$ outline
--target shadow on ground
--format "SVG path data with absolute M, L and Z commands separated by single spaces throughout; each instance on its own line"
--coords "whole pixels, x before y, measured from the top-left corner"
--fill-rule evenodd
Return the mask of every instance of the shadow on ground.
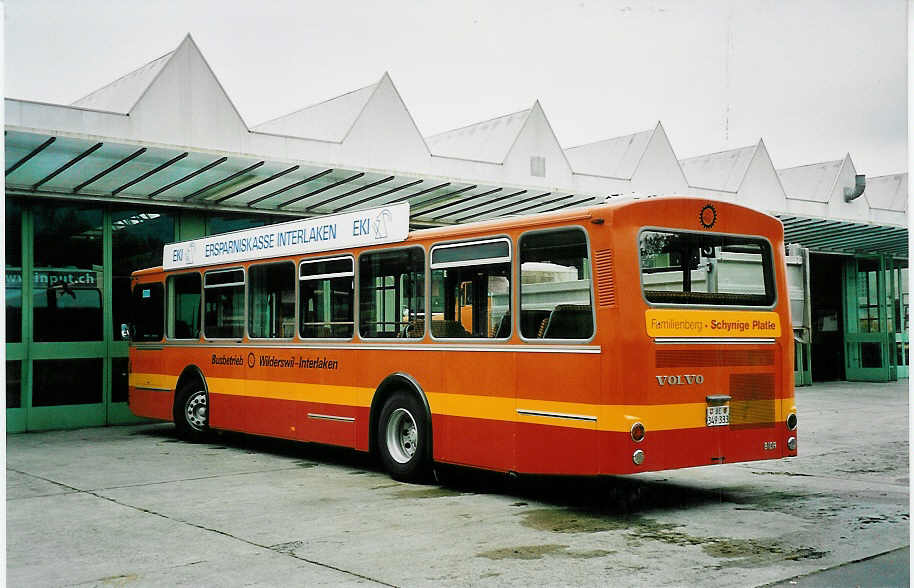
M 436 464 L 434 483 L 424 486 L 406 486 L 401 493 L 404 498 L 431 498 L 450 495 L 471 494 L 496 494 L 518 498 L 517 504 L 535 502 L 592 515 L 621 516 L 715 504 L 730 503 L 738 505 L 775 506 L 781 500 L 797 500 L 797 495 L 782 495 L 768 491 L 761 487 L 734 487 L 711 489 L 666 481 L 645 480 L 636 477 L 610 476 L 591 477 L 565 476 L 514 475 L 443 464 Z M 384 473 L 376 459 L 368 454 L 344 448 L 222 431 L 213 433 L 210 439 L 199 445 L 212 449 L 231 449 L 253 453 L 263 453 L 295 460 L 303 467 L 325 464 L 351 468 L 351 474 Z M 138 429 L 132 435 L 152 437 L 162 442 L 184 443 L 170 425 Z

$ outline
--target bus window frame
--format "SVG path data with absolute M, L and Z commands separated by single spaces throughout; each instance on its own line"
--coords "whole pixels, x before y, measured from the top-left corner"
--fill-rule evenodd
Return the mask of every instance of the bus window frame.
M 428 300 L 427 295 L 430 290 L 429 282 L 430 276 L 430 262 L 429 249 L 421 243 L 410 244 L 387 248 L 378 248 L 359 251 L 355 259 L 355 280 L 354 284 L 355 292 L 355 300 L 354 317 L 355 327 L 354 332 L 356 340 L 376 344 L 380 342 L 402 345 L 415 344 L 422 341 L 428 334 L 430 330 L 428 322 L 424 320 L 423 331 L 419 337 L 393 337 L 389 338 L 383 337 L 370 338 L 362 336 L 360 328 L 361 300 L 361 285 L 360 272 L 357 267 L 360 263 L 362 257 L 369 254 L 393 252 L 411 249 L 420 249 L 422 254 L 425 284 L 423 288 L 424 304 L 424 314 L 428 315 Z
M 358 309 L 359 303 L 356 264 L 356 257 L 350 254 L 300 259 L 296 267 L 296 337 L 303 342 L 339 341 L 353 341 L 358 332 Z M 352 277 L 353 283 L 352 315 L 353 321 L 353 335 L 349 337 L 303 337 L 301 333 L 301 282 L 319 279 L 327 279 L 337 277 L 348 277 Z M 346 259 L 350 261 L 352 269 L 351 273 L 321 274 L 302 278 L 301 269 L 305 264 L 332 261 Z
M 203 333 L 203 316 L 205 309 L 203 301 L 203 287 L 204 289 L 203 271 L 186 271 L 175 273 L 165 272 L 165 294 L 166 298 L 165 313 L 165 341 L 199 341 L 204 338 Z M 182 338 L 169 336 L 169 331 L 171 316 L 170 314 L 173 310 L 173 304 L 171 299 L 168 285 L 170 280 L 184 275 L 196 275 L 199 277 L 200 289 L 200 305 L 199 309 L 200 323 L 200 332 L 197 338 Z
M 519 234 L 517 238 L 517 245 L 516 282 L 517 310 L 516 315 L 512 320 L 517 326 L 518 337 L 525 343 L 532 344 L 552 344 L 585 345 L 591 343 L 597 338 L 599 327 L 596 314 L 594 288 L 595 284 L 594 259 L 590 236 L 586 226 L 579 224 L 571 223 L 563 226 L 528 230 Z M 520 324 L 520 317 L 523 310 L 521 306 L 522 292 L 523 285 L 521 281 L 522 265 L 522 240 L 526 235 L 534 234 L 565 231 L 570 229 L 578 230 L 584 233 L 591 274 L 589 293 L 593 331 L 591 337 L 587 339 L 550 339 L 528 338 L 524 336 Z
M 298 280 L 295 280 L 296 274 L 298 270 L 294 260 L 290 259 L 286 260 L 280 260 L 257 262 L 252 262 L 246 267 L 245 280 L 245 335 L 248 340 L 256 342 L 270 341 L 287 342 L 294 341 L 298 332 Z M 250 334 L 250 302 L 251 290 L 249 287 L 249 271 L 251 267 L 259 267 L 271 265 L 279 265 L 282 264 L 292 264 L 293 280 L 294 306 L 293 319 L 296 325 L 295 332 L 292 337 L 255 337 Z
M 247 330 L 248 296 L 248 282 L 246 269 L 243 265 L 234 267 L 203 271 L 201 281 L 202 285 L 201 308 L 201 338 L 206 341 L 228 341 L 241 342 L 246 339 L 250 340 Z M 240 283 L 244 286 L 243 298 L 244 302 L 243 313 L 243 332 L 241 337 L 208 337 L 206 331 L 206 293 L 207 289 L 206 280 L 206 275 L 211 274 L 222 273 L 241 270 L 243 277 L 243 282 L 234 282 L 227 284 L 221 284 L 208 287 L 215 289 L 236 286 Z
M 509 272 L 512 279 L 515 273 L 514 269 L 515 249 L 514 244 L 510 236 L 505 234 L 499 234 L 482 238 L 469 238 L 460 240 L 436 242 L 428 248 L 427 279 L 427 285 L 426 302 L 428 307 L 431 300 L 431 290 L 432 286 L 431 273 L 434 269 L 442 269 L 483 265 L 495 265 L 505 263 L 509 264 Z M 459 262 L 447 262 L 432 265 L 432 256 L 435 249 L 442 248 L 454 248 L 464 246 L 498 242 L 503 241 L 508 244 L 508 258 L 489 258 Z M 480 337 L 435 337 L 431 329 L 430 320 L 427 333 L 432 340 L 452 343 L 457 342 L 479 345 L 496 342 L 505 342 L 510 340 L 514 332 L 514 318 L 512 315 L 509 325 L 509 332 L 507 336 L 498 338 Z M 516 288 L 513 283 L 509 283 L 510 292 L 508 313 L 511 314 Z M 427 308 L 426 314 L 430 314 Z
M 648 307 L 653 308 L 688 309 L 692 308 L 758 311 L 773 311 L 779 304 L 778 293 L 777 274 L 775 264 L 775 249 L 769 239 L 765 235 L 755 234 L 727 233 L 714 231 L 700 231 L 673 227 L 641 226 L 636 235 L 635 247 L 638 264 L 640 297 Z M 709 304 L 680 304 L 664 302 L 654 302 L 648 301 L 644 292 L 644 270 L 642 266 L 641 245 L 641 236 L 644 231 L 693 234 L 698 235 L 714 235 L 755 240 L 764 243 L 768 248 L 771 263 L 769 268 L 762 267 L 765 281 L 770 277 L 773 296 L 772 305 L 741 305 Z

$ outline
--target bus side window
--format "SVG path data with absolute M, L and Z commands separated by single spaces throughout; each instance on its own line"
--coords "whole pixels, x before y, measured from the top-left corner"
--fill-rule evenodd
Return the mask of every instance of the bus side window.
M 290 338 L 294 337 L 295 307 L 294 263 L 289 262 L 252 265 L 249 270 L 248 332 L 251 338 Z
M 532 232 L 522 235 L 519 243 L 521 268 L 521 310 L 520 325 L 522 337 L 530 339 L 589 339 L 593 336 L 594 328 L 591 294 L 591 266 L 585 232 L 578 228 Z
M 190 273 L 181 275 L 171 276 L 167 278 L 167 337 L 174 339 L 198 339 L 200 335 L 201 285 L 200 273 Z
M 209 271 L 204 274 L 204 336 L 208 338 L 224 338 L 241 339 L 244 334 L 245 316 L 244 312 L 245 302 L 244 296 L 245 286 L 245 276 L 243 268 L 234 269 Z
M 431 333 L 434 338 L 507 338 L 510 334 L 510 302 L 511 252 L 510 241 L 507 237 L 482 241 L 437 245 L 431 249 L 432 310 Z
M 354 330 L 354 293 L 353 284 L 354 276 L 353 261 L 351 257 L 335 258 L 303 261 L 300 266 L 299 275 L 300 284 L 299 289 L 300 334 L 301 338 L 352 338 Z
M 425 333 L 424 266 L 425 257 L 422 248 L 413 247 L 407 249 L 389 250 L 366 253 L 359 257 L 359 306 L 360 310 L 359 333 L 364 338 L 392 338 L 396 337 L 421 338 Z
M 133 301 L 131 307 L 131 321 L 133 328 L 132 337 L 134 341 L 159 341 L 163 338 L 164 314 L 164 303 L 163 286 L 159 283 L 139 284 L 133 289 Z

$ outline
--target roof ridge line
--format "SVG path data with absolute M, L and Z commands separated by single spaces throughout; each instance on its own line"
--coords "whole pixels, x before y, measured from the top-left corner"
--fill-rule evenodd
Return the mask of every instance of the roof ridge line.
M 750 148 L 755 149 L 758 145 L 757 141 L 756 143 L 740 147 L 729 149 L 725 149 L 720 151 L 679 159 L 680 162 L 723 154 Z
M 782 168 L 775 170 L 779 173 L 782 171 L 786 171 L 825 164 L 839 163 L 844 162 L 845 158 L 824 161 L 820 162 L 810 163 L 792 167 Z
M 630 137 L 641 134 L 646 133 L 652 132 L 656 129 L 656 125 L 654 128 L 616 136 L 602 139 L 569 147 L 563 148 L 563 151 L 585 147 L 619 139 Z
M 492 118 L 458 127 L 425 137 L 425 139 L 432 139 L 439 136 L 452 133 L 472 127 L 484 124 L 495 120 L 504 118 L 525 112 L 528 113 L 532 110 L 532 107 L 523 109 L 510 113 L 493 117 Z
M 315 107 L 366 89 L 379 85 L 380 81 L 379 79 L 378 81 L 343 93 L 320 101 L 300 108 L 291 112 L 281 115 L 255 125 L 252 129 L 271 123 L 283 118 L 294 115 Z
M 158 61 L 171 56 L 177 51 L 177 47 L 168 52 L 139 66 L 120 76 L 108 83 L 98 88 L 76 100 L 66 105 L 69 106 L 79 106 L 75 103 L 82 101 L 128 77 L 132 74 Z M 150 81 L 151 86 L 152 81 Z

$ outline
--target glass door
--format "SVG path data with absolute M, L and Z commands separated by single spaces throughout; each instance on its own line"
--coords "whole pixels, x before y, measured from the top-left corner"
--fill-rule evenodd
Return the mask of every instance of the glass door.
M 25 298 L 24 315 L 28 318 L 24 329 L 30 363 L 31 386 L 26 388 L 27 413 L 26 428 L 32 430 L 105 424 L 106 351 L 103 330 L 102 290 L 105 280 L 103 260 L 104 242 L 104 209 L 97 205 L 34 203 L 31 207 L 32 248 L 31 279 L 31 295 Z
M 897 379 L 893 309 L 891 296 L 894 286 L 893 274 L 885 270 L 891 267 L 891 261 L 882 256 L 859 256 L 846 260 L 844 267 L 844 335 L 846 378 L 852 381 L 888 381 Z
M 5 345 L 6 359 L 6 429 L 10 434 L 24 431 L 26 426 L 24 392 L 27 382 L 22 382 L 28 372 L 24 369 L 26 357 L 26 346 L 23 342 L 24 325 L 23 320 L 23 299 L 30 289 L 23 281 L 23 275 L 29 275 L 25 270 L 28 261 L 23 254 L 27 248 L 23 247 L 23 235 L 29 232 L 23 228 L 22 207 L 19 201 L 7 199 L 5 203 L 6 226 L 5 241 L 5 291 L 6 321 Z
M 899 259 L 894 259 L 892 268 L 890 270 L 894 284 L 892 300 L 892 306 L 894 318 L 895 342 L 895 355 L 897 366 L 897 378 L 908 378 L 909 354 L 909 307 L 908 274 L 907 260 Z
M 128 321 L 131 271 L 161 263 L 162 244 L 175 240 L 176 214 L 114 207 L 93 203 L 55 203 L 7 198 L 6 208 L 6 371 L 7 431 L 13 433 L 34 430 L 56 429 L 137 422 L 127 406 L 127 343 L 120 338 L 120 324 Z

